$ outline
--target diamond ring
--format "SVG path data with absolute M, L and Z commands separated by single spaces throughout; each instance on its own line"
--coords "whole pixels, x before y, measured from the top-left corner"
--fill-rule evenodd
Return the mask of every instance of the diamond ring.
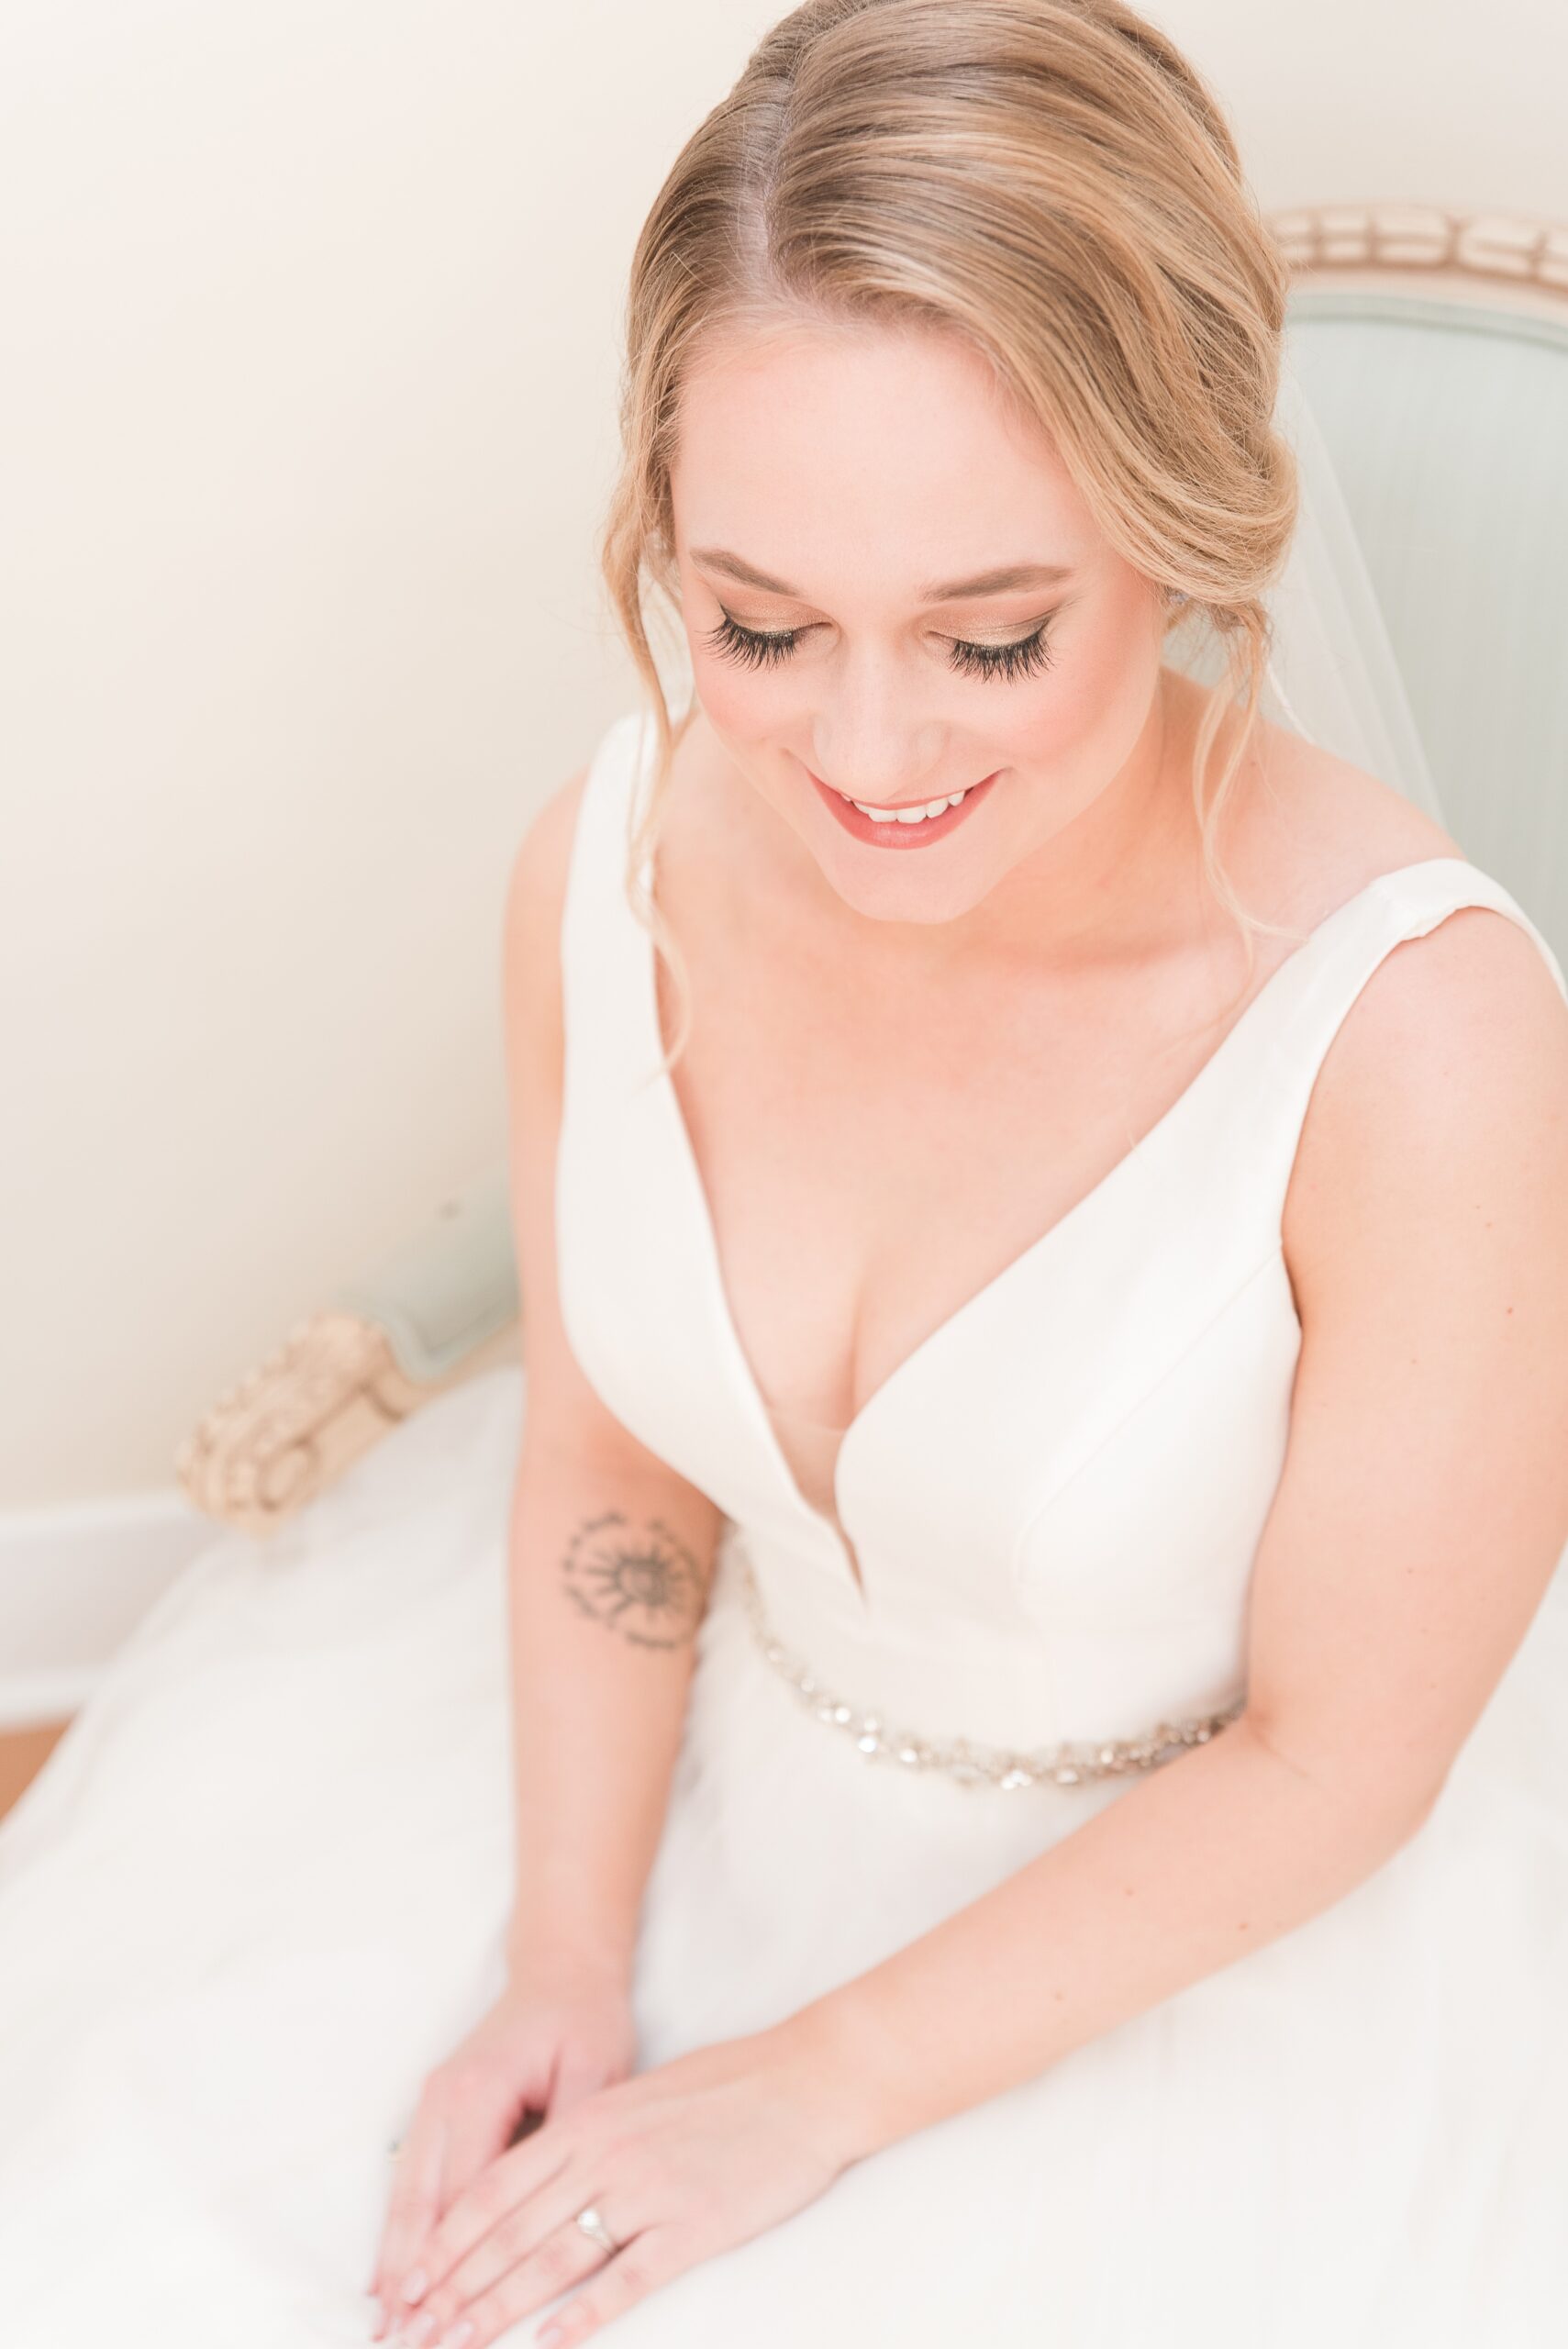
M 591 2205 L 577 2212 L 574 2222 L 577 2227 L 612 2255 L 620 2247 L 609 2232 L 596 2208 Z

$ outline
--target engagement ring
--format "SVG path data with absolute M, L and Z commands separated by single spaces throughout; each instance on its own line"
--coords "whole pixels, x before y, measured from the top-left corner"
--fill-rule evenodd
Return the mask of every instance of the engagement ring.
M 612 2255 L 619 2247 L 608 2230 L 598 2211 L 594 2206 L 587 2206 L 576 2215 L 574 2224 Z

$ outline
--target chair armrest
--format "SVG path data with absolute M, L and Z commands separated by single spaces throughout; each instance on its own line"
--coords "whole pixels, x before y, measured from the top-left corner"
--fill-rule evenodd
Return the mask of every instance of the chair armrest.
M 324 1308 L 295 1326 L 283 1344 L 215 1402 L 176 1453 L 175 1473 L 180 1488 L 197 1511 L 240 1530 L 264 1533 L 306 1505 L 404 1417 L 447 1388 L 517 1356 L 518 1299 L 506 1172 L 496 1169 L 442 1203 L 432 1221 L 393 1254 L 338 1292 Z

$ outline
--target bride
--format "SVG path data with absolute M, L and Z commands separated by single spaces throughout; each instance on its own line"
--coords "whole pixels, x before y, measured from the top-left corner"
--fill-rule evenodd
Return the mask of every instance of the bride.
M 31 2025 L 1 2132 L 12 2336 L 26 2344 L 313 2343 L 733 2344 L 1207 2345 L 1219 2328 L 1260 2349 L 1541 2349 L 1565 2288 L 1568 1648 L 1553 1573 L 1568 1534 L 1568 1027 L 1562 969 L 1517 903 L 1396 786 L 1263 714 L 1272 607 L 1298 518 L 1298 468 L 1278 420 L 1286 280 L 1212 95 L 1164 36 L 1116 0 L 809 0 L 777 26 L 674 163 L 637 243 L 606 579 L 648 693 L 532 822 L 511 873 L 503 940 L 523 1361 L 431 1404 L 265 1548 L 218 1542 L 155 1610 L 0 1838 L 0 1997 Z M 678 614 L 694 691 L 671 716 L 648 622 L 659 589 Z M 1212 691 L 1167 661 L 1172 629 L 1196 615 L 1226 658 Z

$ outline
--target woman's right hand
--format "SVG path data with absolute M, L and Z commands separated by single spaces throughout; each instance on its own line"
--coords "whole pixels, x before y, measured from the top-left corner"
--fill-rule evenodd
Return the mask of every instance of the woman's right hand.
M 630 2076 L 636 2063 L 636 2039 L 626 1967 L 593 1965 L 575 1954 L 524 1956 L 511 1964 L 506 1989 L 453 2051 L 428 2076 L 395 2159 L 394 2182 L 370 2293 L 381 2304 L 371 2338 L 379 2340 L 407 2309 L 402 2288 L 417 2268 L 420 2249 L 436 2223 L 473 2178 L 516 2140 L 524 2117 L 559 2115 L 587 2095 Z

